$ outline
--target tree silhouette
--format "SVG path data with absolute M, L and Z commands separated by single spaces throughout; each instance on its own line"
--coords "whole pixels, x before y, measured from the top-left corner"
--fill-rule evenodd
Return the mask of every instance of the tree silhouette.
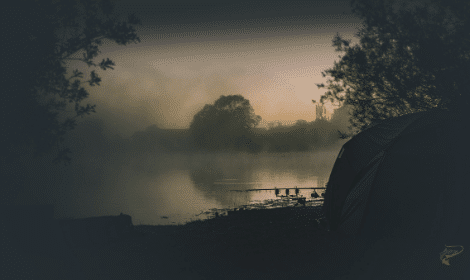
M 226 96 L 222 95 L 213 105 L 206 104 L 204 108 L 195 115 L 190 125 L 190 129 L 191 135 L 197 147 L 207 149 L 231 149 L 229 148 L 241 149 L 251 144 L 252 129 L 259 124 L 261 117 L 256 115 L 248 100 L 240 95 L 230 95 Z
M 454 0 L 415 1 L 390 1 L 352 0 L 353 11 L 362 18 L 364 25 L 357 35 L 360 40 L 359 44 L 352 46 L 349 41 L 343 39 L 338 35 L 332 40 L 336 51 L 345 53 L 335 65 L 322 74 L 329 77 L 325 84 L 316 84 L 320 88 L 327 88 L 326 92 L 321 99 L 321 103 L 328 102 L 353 105 L 351 122 L 355 128 L 361 129 L 376 120 L 434 108 L 451 109 L 464 111 L 470 105 L 469 82 L 470 69 L 470 2 Z
M 132 14 L 126 21 L 122 21 L 113 13 L 114 7 L 111 1 L 71 1 L 65 0 L 35 1 L 25 2 L 15 1 L 1 12 L 0 16 L 4 30 L 3 70 L 2 77 L 6 80 L 2 85 L 0 108 L 2 120 L 0 125 L 2 133 L 1 144 L 3 154 L 15 158 L 18 150 L 28 149 L 36 154 L 48 153 L 55 147 L 58 152 L 58 159 L 68 159 L 68 149 L 59 147 L 66 132 L 75 127 L 77 118 L 82 117 L 95 111 L 95 105 L 83 104 L 89 94 L 81 82 L 87 82 L 90 86 L 99 85 L 101 79 L 93 69 L 88 80 L 83 80 L 83 73 L 77 70 L 67 72 L 67 62 L 75 60 L 103 70 L 111 69 L 114 64 L 109 58 L 98 63 L 93 60 L 99 53 L 99 47 L 104 43 L 114 42 L 121 45 L 140 41 L 133 26 L 140 21 Z
M 341 139 L 345 139 L 350 137 L 356 134 L 358 131 L 352 129 L 350 122 L 352 106 L 350 105 L 343 105 L 343 106 L 336 108 L 333 113 L 331 117 L 330 122 L 338 131 L 339 136 Z

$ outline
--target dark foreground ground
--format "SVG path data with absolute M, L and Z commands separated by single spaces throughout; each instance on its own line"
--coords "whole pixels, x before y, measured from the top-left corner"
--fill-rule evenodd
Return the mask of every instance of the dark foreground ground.
M 209 220 L 192 222 L 182 226 L 135 226 L 133 231 L 127 238 L 108 246 L 100 248 L 82 248 L 77 250 L 77 255 L 87 279 L 300 279 L 327 279 L 319 275 L 328 271 L 325 267 L 325 254 L 331 241 L 326 231 L 322 229 L 317 220 L 321 216 L 318 208 L 311 207 L 299 208 L 292 208 L 244 211 Z
M 390 240 L 375 242 L 373 246 L 367 247 L 367 240 L 361 242 L 326 231 L 319 221 L 322 217 L 320 207 L 292 207 L 286 208 L 242 211 L 213 219 L 193 222 L 179 226 L 132 226 L 130 216 L 101 217 L 76 220 L 62 220 L 44 219 L 40 211 L 20 213 L 15 210 L 1 218 L 1 246 L 0 279 L 206 279 L 440 279 L 470 279 L 470 264 L 469 254 L 451 259 L 451 266 L 444 266 L 438 257 L 443 248 L 441 244 L 430 246 L 417 240 Z
M 0 279 L 188 279 L 334 279 L 331 273 L 341 269 L 331 265 L 339 260 L 330 253 L 332 236 L 320 227 L 318 221 L 321 216 L 319 207 L 300 207 L 239 211 L 228 215 L 203 221 L 197 221 L 178 226 L 132 226 L 131 217 L 127 215 L 70 220 L 53 220 L 53 208 L 35 207 L 3 207 L 1 223 Z

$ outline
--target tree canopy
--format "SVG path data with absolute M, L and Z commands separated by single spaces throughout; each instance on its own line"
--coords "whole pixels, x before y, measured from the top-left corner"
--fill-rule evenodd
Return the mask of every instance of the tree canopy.
M 347 104 L 353 106 L 351 122 L 356 129 L 362 129 L 374 121 L 404 114 L 436 108 L 456 110 L 468 110 L 470 103 L 470 2 L 457 0 L 397 1 L 351 0 L 353 10 L 363 21 L 363 26 L 357 35 L 361 41 L 355 45 L 338 35 L 333 39 L 333 46 L 343 54 L 333 67 L 322 73 L 324 77 L 329 76 L 325 84 L 316 84 L 320 88 L 327 88 L 326 93 L 322 96 L 321 101 L 340 105 Z
M 114 12 L 113 1 L 105 0 L 98 1 L 54 0 L 44 1 L 34 0 L 26 3 L 19 1 L 13 1 L 0 14 L 3 30 L 3 79 L 0 106 L 2 121 L 0 125 L 2 133 L 1 144 L 2 150 L 14 157 L 17 155 L 12 151 L 28 147 L 37 154 L 50 152 L 55 146 L 59 152 L 59 157 L 66 158 L 67 149 L 59 147 L 65 133 L 75 127 L 77 118 L 82 117 L 95 111 L 95 105 L 83 104 L 89 94 L 81 83 L 86 81 L 90 86 L 99 85 L 101 79 L 93 69 L 88 80 L 84 80 L 83 73 L 77 70 L 70 71 L 67 67 L 67 62 L 73 60 L 80 61 L 91 67 L 98 67 L 104 70 L 113 68 L 114 63 L 108 58 L 98 62 L 93 61 L 99 53 L 99 47 L 104 43 L 114 42 L 121 45 L 140 41 L 133 26 L 140 22 L 133 14 L 123 21 Z
M 231 95 L 225 96 L 223 95 L 212 104 L 205 105 L 202 110 L 196 113 L 190 125 L 190 131 L 196 145 L 201 148 L 210 149 L 216 149 L 241 148 L 248 143 L 253 128 L 259 124 L 261 117 L 255 114 L 250 102 L 241 95 Z

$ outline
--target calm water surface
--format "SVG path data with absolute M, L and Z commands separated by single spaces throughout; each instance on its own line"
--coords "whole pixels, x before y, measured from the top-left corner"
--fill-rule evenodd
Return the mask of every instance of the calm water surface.
M 134 225 L 145 224 L 157 225 L 172 224 L 183 224 L 192 220 L 204 219 L 212 215 L 216 209 L 231 209 L 251 204 L 259 204 L 276 198 L 273 191 L 243 191 L 251 189 L 297 187 L 302 188 L 323 187 L 326 183 L 340 147 L 337 146 L 328 150 L 315 152 L 248 154 L 244 153 L 172 153 L 124 159 L 117 163 L 104 165 L 99 163 L 89 163 L 86 168 L 77 166 L 72 173 L 63 172 L 63 176 L 54 179 L 60 188 L 50 191 L 55 195 L 42 194 L 54 204 L 56 218 L 80 218 L 107 215 L 117 215 L 121 212 L 132 216 Z M 30 191 L 27 195 L 33 203 L 41 194 Z M 301 190 L 301 194 L 309 198 L 312 190 Z M 75 170 L 85 170 L 80 172 Z
M 212 214 L 210 209 L 233 209 L 247 204 L 260 203 L 277 198 L 273 191 L 244 191 L 242 190 L 257 189 L 295 187 L 303 188 L 316 187 L 323 187 L 327 181 L 336 156 L 336 151 L 318 153 L 299 153 L 265 154 L 257 155 L 228 153 L 206 154 L 199 153 L 191 154 L 170 154 L 163 156 L 156 162 L 150 163 L 148 175 L 140 178 L 139 183 L 134 185 L 135 192 L 129 195 L 133 199 L 128 201 L 134 207 L 130 210 L 136 224 L 181 224 L 192 220 L 205 218 Z M 313 190 L 301 190 L 301 194 L 309 197 Z M 152 167 L 159 171 L 153 174 Z

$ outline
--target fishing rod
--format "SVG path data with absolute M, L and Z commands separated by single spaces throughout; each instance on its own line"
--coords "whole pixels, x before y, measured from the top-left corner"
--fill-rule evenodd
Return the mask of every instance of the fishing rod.
M 278 188 L 260 189 L 255 189 L 237 190 L 229 190 L 232 191 L 238 192 L 253 191 L 258 191 L 275 190 L 280 190 L 301 189 L 326 189 L 326 187 L 321 187 L 303 188 L 298 188 L 295 187 L 291 188 Z

